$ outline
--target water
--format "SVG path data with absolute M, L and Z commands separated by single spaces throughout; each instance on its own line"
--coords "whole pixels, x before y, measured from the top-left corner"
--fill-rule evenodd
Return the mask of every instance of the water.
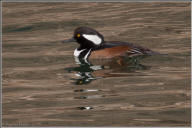
M 3 109 L 3 126 L 190 126 L 190 119 L 190 54 L 190 2 L 185 2 L 180 3 L 176 2 L 157 2 L 135 3 L 133 2 L 123 3 L 39 3 L 3 3 Z M 73 50 L 78 46 L 76 43 L 62 44 L 60 41 L 71 37 L 75 28 L 83 25 L 94 28 L 100 32 L 105 36 L 105 40 L 116 40 L 127 41 L 145 46 L 164 55 L 148 56 L 144 56 L 129 58 L 124 58 L 121 60 L 91 60 L 88 62 L 81 60 L 77 61 L 73 56 Z

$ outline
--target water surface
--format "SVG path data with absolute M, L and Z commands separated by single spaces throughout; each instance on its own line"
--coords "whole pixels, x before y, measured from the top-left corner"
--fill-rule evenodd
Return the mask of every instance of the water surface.
M 3 3 L 3 109 L 3 126 L 190 126 L 190 119 L 190 40 L 190 2 L 148 2 L 144 3 L 140 2 L 114 3 L 62 3 L 10 3 Z M 160 55 L 144 57 L 124 58 L 123 62 L 115 60 L 109 61 L 97 60 L 93 60 L 88 63 L 83 61 L 79 62 L 75 61 L 73 55 L 73 51 L 78 45 L 74 43 L 63 44 L 59 41 L 71 37 L 75 28 L 80 26 L 86 26 L 93 27 L 104 35 L 106 40 L 114 40 L 127 41 L 138 44 L 159 52 L 166 55 Z

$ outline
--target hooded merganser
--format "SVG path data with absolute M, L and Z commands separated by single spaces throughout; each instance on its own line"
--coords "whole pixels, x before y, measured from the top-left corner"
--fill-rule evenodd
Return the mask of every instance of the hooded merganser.
M 62 41 L 63 43 L 70 42 L 76 42 L 80 44 L 80 46 L 79 47 L 75 49 L 74 54 L 75 57 L 86 59 L 91 58 L 111 58 L 121 56 L 143 55 L 147 55 L 160 54 L 149 49 L 142 47 L 141 46 L 126 42 L 114 41 L 104 41 L 104 38 L 100 33 L 93 29 L 88 27 L 79 27 L 75 29 L 73 37 L 70 39 Z

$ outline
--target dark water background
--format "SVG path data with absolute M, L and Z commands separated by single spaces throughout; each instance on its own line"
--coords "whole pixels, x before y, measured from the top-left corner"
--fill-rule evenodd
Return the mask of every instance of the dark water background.
M 106 3 L 45 3 L 3 3 L 3 108 L 3 126 L 190 126 L 190 121 L 190 33 L 190 2 L 148 2 Z M 91 61 L 91 66 L 84 63 L 77 65 L 73 57 L 73 50 L 78 46 L 75 43 L 61 44 L 60 40 L 66 39 L 72 36 L 74 29 L 82 25 L 92 27 L 99 31 L 105 36 L 105 40 L 116 40 L 133 42 L 167 55 L 154 56 L 143 58 L 125 58 L 125 64 L 118 66 L 115 61 L 102 63 Z M 93 70 L 93 66 L 98 70 Z

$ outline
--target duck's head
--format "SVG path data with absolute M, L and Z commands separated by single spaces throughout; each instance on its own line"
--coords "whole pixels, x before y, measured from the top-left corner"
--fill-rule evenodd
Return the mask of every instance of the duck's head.
M 88 49 L 100 46 L 104 41 L 104 38 L 100 33 L 93 29 L 88 27 L 79 27 L 75 29 L 73 37 L 69 39 L 62 41 L 63 43 L 72 42 L 76 42 L 80 44 L 80 48 L 79 46 L 78 50 L 84 49 Z

